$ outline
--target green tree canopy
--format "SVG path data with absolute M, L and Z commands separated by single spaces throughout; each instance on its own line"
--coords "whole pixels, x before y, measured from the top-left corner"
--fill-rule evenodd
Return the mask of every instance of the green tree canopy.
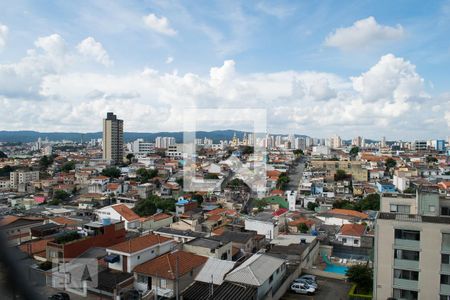
M 147 198 L 139 201 L 138 201 L 133 209 L 135 213 L 141 216 L 148 216 L 156 213 L 157 209 L 161 209 L 165 212 L 175 212 L 175 199 L 165 199 L 158 197 L 160 196 L 152 195 Z
M 41 170 L 46 170 L 53 162 L 53 157 L 51 156 L 49 157 L 45 155 L 39 159 L 39 165 Z
M 276 184 L 277 188 L 282 190 L 286 190 L 289 182 L 290 181 L 289 177 L 286 172 L 284 172 L 280 174 Z
M 314 202 L 308 202 L 307 207 L 308 210 L 314 211 L 316 207 L 320 206 L 316 203 Z
M 60 190 L 56 190 L 53 195 L 53 199 L 56 200 L 64 201 L 68 199 L 70 195 L 66 191 Z
M 339 181 L 349 179 L 350 176 L 343 170 L 339 169 L 337 170 L 336 171 L 336 172 L 334 176 L 334 180 L 337 181 Z
M 298 224 L 297 228 L 300 233 L 307 233 L 309 230 L 308 226 L 304 223 L 299 223 L 301 224 Z
M 8 158 L 8 157 L 4 152 L 0 151 L 0 159 L 3 158 Z
M 357 289 L 359 293 L 369 294 L 372 290 L 373 286 L 373 270 L 367 265 L 354 265 L 350 267 L 349 267 L 347 271 L 346 270 L 346 275 L 349 281 L 354 283 L 357 284 Z
M 110 167 L 103 169 L 101 174 L 104 176 L 106 176 L 112 178 L 116 178 L 120 177 L 121 173 L 120 169 L 119 169 L 115 167 Z
M 354 147 L 352 147 L 349 153 L 350 153 L 351 156 L 357 156 L 360 150 L 360 148 L 356 146 Z
M 64 163 L 62 167 L 61 166 L 61 171 L 66 172 L 68 172 L 75 169 L 75 163 L 76 165 L 75 161 L 69 161 L 65 163 Z
M 293 149 L 293 154 L 297 156 L 299 156 L 304 155 L 304 154 L 303 150 L 299 149 L 295 149 L 294 151 Z
M 356 209 L 361 211 L 368 210 L 373 210 L 378 211 L 380 208 L 380 195 L 376 193 L 375 193 L 367 195 L 365 198 L 364 198 L 358 203 L 358 207 L 356 207 Z
M 397 163 L 396 162 L 393 158 L 387 158 L 385 161 L 386 168 L 389 169 L 393 168 L 395 167 Z
M 147 182 L 158 175 L 158 170 L 154 169 L 150 169 L 150 170 L 143 168 L 141 168 L 136 171 L 141 183 L 145 183 Z

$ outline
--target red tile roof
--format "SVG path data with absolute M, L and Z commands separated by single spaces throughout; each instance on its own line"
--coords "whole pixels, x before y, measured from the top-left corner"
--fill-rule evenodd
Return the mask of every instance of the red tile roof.
M 311 220 L 306 218 L 300 217 L 288 223 L 289 226 L 297 226 L 302 223 L 310 227 L 315 224 L 315 222 Z
M 367 219 L 368 217 L 368 215 L 364 213 L 353 210 L 345 209 L 334 209 L 324 212 L 327 214 L 332 214 L 350 216 L 355 217 L 363 219 Z
M 112 206 L 112 208 L 118 212 L 122 217 L 128 221 L 133 221 L 139 219 L 139 215 L 138 215 L 127 206 L 124 204 L 117 204 Z
M 280 208 L 271 214 L 274 216 L 280 216 L 288 212 L 288 209 L 282 208 Z
M 151 234 L 146 235 L 131 239 L 127 241 L 114 245 L 107 249 L 111 250 L 128 253 L 134 253 L 161 243 L 164 243 L 170 241 L 174 241 L 170 238 L 168 238 L 157 235 Z
M 183 251 L 178 251 L 176 252 L 170 253 L 163 255 L 139 265 L 133 269 L 138 273 L 152 276 L 156 276 L 167 279 L 174 280 L 176 277 L 175 271 L 178 269 L 178 277 L 186 274 L 192 270 L 201 266 L 206 263 L 208 258 L 191 253 Z M 178 268 L 177 267 L 177 257 L 178 259 Z
M 63 217 L 53 217 L 55 218 L 51 218 L 50 221 L 59 225 L 76 225 L 80 223 L 80 221 L 75 220 Z
M 362 224 L 344 224 L 341 228 L 339 234 L 344 235 L 353 236 L 357 236 L 359 237 L 363 235 L 366 229 L 366 226 Z

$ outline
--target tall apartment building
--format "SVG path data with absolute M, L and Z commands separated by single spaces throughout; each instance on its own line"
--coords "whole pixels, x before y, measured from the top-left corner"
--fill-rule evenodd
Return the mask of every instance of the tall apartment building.
M 119 164 L 123 162 L 124 151 L 123 146 L 124 146 L 123 127 L 123 120 L 117 119 L 117 116 L 113 112 L 108 112 L 106 119 L 103 120 L 103 159 L 111 161 L 111 163 L 115 164 Z
M 14 189 L 18 189 L 20 184 L 25 184 L 30 183 L 30 182 L 39 180 L 39 171 L 12 171 L 14 172 L 10 172 L 10 181 L 9 188 Z
M 412 146 L 412 150 L 419 151 L 424 151 L 428 149 L 427 142 L 428 141 L 423 141 L 417 140 L 413 142 Z
M 421 190 L 417 195 L 383 194 L 381 200 L 381 208 L 375 224 L 374 278 L 374 299 L 450 299 L 450 198 L 441 197 L 437 192 L 425 191 Z
M 173 137 L 156 137 L 155 142 L 155 147 L 159 149 L 166 149 L 170 146 L 175 144 L 176 142 L 175 138 Z
M 142 139 L 138 139 L 131 143 L 131 151 L 135 154 L 146 154 L 150 153 L 154 150 L 155 146 L 153 143 L 146 142 Z

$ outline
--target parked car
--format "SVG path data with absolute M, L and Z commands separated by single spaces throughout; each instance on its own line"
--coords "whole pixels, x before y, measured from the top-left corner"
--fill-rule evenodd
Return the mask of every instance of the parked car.
M 300 283 L 305 284 L 317 290 L 318 288 L 318 284 L 315 282 L 311 280 L 306 278 L 301 278 L 301 277 L 296 279 L 295 278 L 294 283 Z
M 299 277 L 300 278 L 305 278 L 313 281 L 316 282 L 316 277 L 315 275 L 305 274 Z
M 60 292 L 55 294 L 51 296 L 50 295 L 48 299 L 51 300 L 70 300 L 70 296 L 68 294 L 63 292 Z
M 312 295 L 315 293 L 315 289 L 306 284 L 302 283 L 293 283 L 291 286 L 291 290 L 295 292 L 296 293 L 301 294 Z

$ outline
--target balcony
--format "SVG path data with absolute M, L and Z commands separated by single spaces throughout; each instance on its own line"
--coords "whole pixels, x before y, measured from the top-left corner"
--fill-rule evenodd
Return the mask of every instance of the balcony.
M 418 288 L 418 281 L 405 279 L 395 278 L 394 279 L 393 284 L 395 289 L 396 288 L 408 290 L 417 290 Z
M 401 239 L 395 239 L 395 246 L 397 247 L 406 248 L 404 249 L 419 250 L 420 248 L 420 241 L 415 240 Z
M 441 273 L 445 274 L 450 275 L 450 264 L 441 264 Z
M 445 295 L 450 295 L 450 285 L 445 284 L 441 284 L 440 287 L 440 294 Z
M 419 270 L 419 261 L 412 260 L 398 259 L 394 259 L 394 266 L 395 268 L 411 270 Z

